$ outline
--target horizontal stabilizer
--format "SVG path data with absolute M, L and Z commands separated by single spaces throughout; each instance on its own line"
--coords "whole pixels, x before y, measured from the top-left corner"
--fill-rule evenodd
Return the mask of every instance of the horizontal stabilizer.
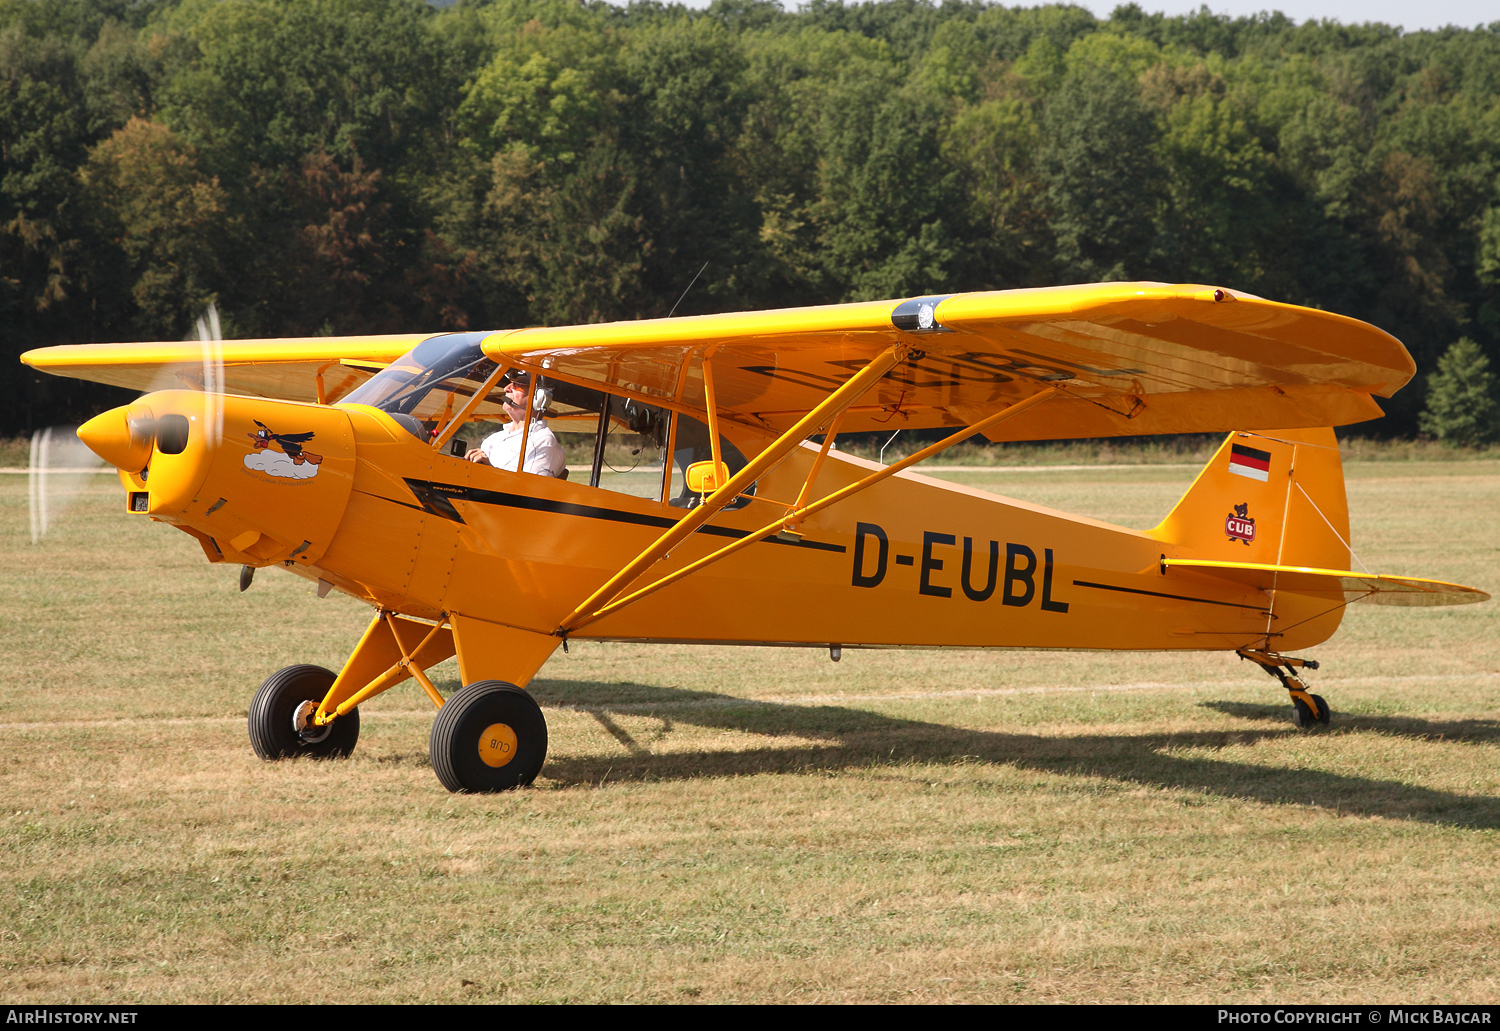
M 1175 569 L 1205 574 L 1263 591 L 1281 591 L 1334 598 L 1341 597 L 1347 602 L 1368 602 L 1387 605 L 1424 606 L 1464 604 L 1489 600 L 1489 594 L 1474 588 L 1436 580 L 1391 576 L 1307 567 L 1200 560 L 1163 558 L 1161 562 L 1163 575 Z

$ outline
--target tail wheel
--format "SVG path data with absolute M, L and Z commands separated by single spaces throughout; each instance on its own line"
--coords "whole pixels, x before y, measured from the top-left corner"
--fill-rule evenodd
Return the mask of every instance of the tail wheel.
M 541 770 L 547 751 L 547 728 L 541 709 L 527 691 L 501 681 L 481 681 L 465 686 L 448 698 L 440 709 L 431 731 L 430 752 L 432 766 L 443 786 L 454 792 L 497 792 L 530 785 Z
M 250 740 L 257 755 L 267 761 L 303 756 L 311 758 L 338 758 L 347 756 L 354 750 L 359 734 L 358 710 L 352 710 L 328 725 L 320 727 L 312 725 L 312 716 L 337 676 L 327 668 L 311 665 L 296 665 L 277 670 L 260 686 L 251 703 L 248 718 Z
M 1331 716 L 1331 711 L 1322 696 L 1314 694 L 1310 696 L 1318 708 L 1318 715 L 1314 716 L 1310 707 L 1299 698 L 1293 698 L 1293 722 L 1300 729 L 1311 729 L 1318 726 L 1325 726 L 1329 724 Z

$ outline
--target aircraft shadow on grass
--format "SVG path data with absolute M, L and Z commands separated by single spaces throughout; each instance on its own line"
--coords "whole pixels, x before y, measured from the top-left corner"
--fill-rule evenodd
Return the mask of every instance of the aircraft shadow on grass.
M 1500 740 L 1500 721 L 1481 719 L 1467 719 L 1432 721 L 1412 717 L 1344 714 L 1334 710 L 1332 714 L 1332 727 L 1368 732 L 1418 740 L 1441 740 L 1472 744 L 1483 744 Z M 1214 701 L 1199 703 L 1204 707 L 1241 719 L 1260 722 L 1287 722 L 1289 707 L 1265 704 Z
M 1480 829 L 1500 827 L 1500 799 L 1447 792 L 1404 783 L 1317 770 L 1278 768 L 1179 753 L 1189 749 L 1212 749 L 1295 735 L 1286 706 L 1207 703 L 1207 707 L 1238 717 L 1275 724 L 1262 729 L 1119 735 L 1050 736 L 979 731 L 887 716 L 853 707 L 758 702 L 715 693 L 623 683 L 582 683 L 536 680 L 529 689 L 544 706 L 573 708 L 588 713 L 626 749 L 627 754 L 550 758 L 542 775 L 568 785 L 595 786 L 607 782 L 727 777 L 766 773 L 803 773 L 909 763 L 960 764 L 976 760 L 1053 774 L 1102 778 L 1124 784 L 1185 789 L 1273 804 L 1315 806 L 1340 812 Z M 1348 728 L 1422 739 L 1445 738 L 1484 744 L 1500 737 L 1500 725 L 1482 720 L 1429 723 L 1413 718 L 1359 716 Z M 652 744 L 670 734 L 677 723 L 775 738 L 793 736 L 819 744 L 737 750 L 653 751 Z M 643 740 L 620 725 L 621 716 L 652 718 L 660 723 L 653 737 Z

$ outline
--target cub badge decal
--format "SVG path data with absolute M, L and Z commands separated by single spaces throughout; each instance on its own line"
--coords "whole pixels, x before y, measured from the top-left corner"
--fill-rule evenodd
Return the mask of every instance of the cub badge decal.
M 316 435 L 312 432 L 285 434 L 276 433 L 258 420 L 254 420 L 259 430 L 249 436 L 255 449 L 244 458 L 244 465 L 249 470 L 284 479 L 305 480 L 316 476 L 324 456 L 306 451 L 303 445 Z
M 1253 518 L 1248 517 L 1248 503 L 1234 505 L 1234 512 L 1226 517 L 1224 528 L 1227 536 L 1231 540 L 1239 540 L 1248 546 L 1255 538 L 1255 522 Z

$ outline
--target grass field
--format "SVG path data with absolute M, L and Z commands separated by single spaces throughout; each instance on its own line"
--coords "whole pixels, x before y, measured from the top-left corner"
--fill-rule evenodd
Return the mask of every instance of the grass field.
M 243 719 L 251 693 L 271 670 L 298 661 L 338 667 L 368 618 L 361 606 L 269 569 L 241 596 L 233 568 L 208 566 L 188 536 L 124 515 L 116 481 L 96 476 L 38 546 L 29 543 L 25 476 L 0 475 L 0 635 L 10 674 L 0 687 L 0 993 L 5 1002 L 663 1001 L 1500 1002 L 1500 768 L 1500 603 L 1430 610 L 1353 606 L 1313 678 L 1336 712 L 1328 732 L 1296 733 L 1284 692 L 1260 671 L 1225 655 L 851 651 L 836 665 L 821 651 L 578 644 L 545 667 L 532 687 L 548 714 L 552 752 L 535 788 L 499 797 L 446 794 L 427 765 L 431 703 L 410 683 L 366 705 L 359 751 L 347 762 L 261 764 L 250 751 Z M 1500 461 L 1406 460 L 1348 465 L 1355 550 L 1370 568 L 1500 588 Z M 971 485 L 1136 527 L 1155 523 L 1194 474 L 1170 464 L 1061 472 L 974 469 L 944 474 Z M 452 663 L 436 670 L 440 688 L 457 687 Z

